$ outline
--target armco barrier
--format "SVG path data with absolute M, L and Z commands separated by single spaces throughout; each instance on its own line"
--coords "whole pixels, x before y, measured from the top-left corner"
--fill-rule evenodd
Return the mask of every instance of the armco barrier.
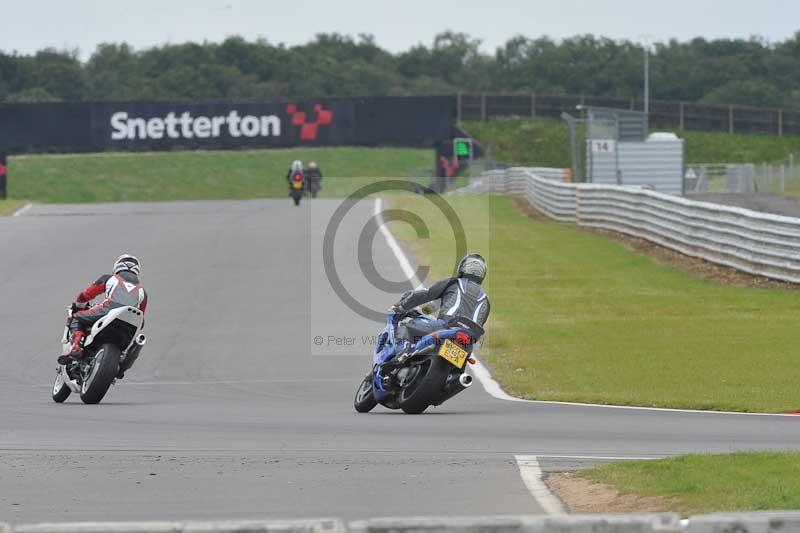
M 692 517 L 684 530 L 688 533 L 787 533 L 800 531 L 800 512 L 756 512 L 750 513 L 715 514 Z
M 535 208 L 556 220 L 571 221 L 583 226 L 606 229 L 641 238 L 690 256 L 696 257 L 754 274 L 800 284 L 800 219 L 757 212 L 740 208 L 697 201 L 629 186 L 566 183 L 538 176 L 534 169 L 512 168 L 485 174 L 463 192 L 499 192 L 507 194 L 523 194 Z
M 172 522 L 105 522 L 21 525 L 13 528 L 0 523 L 0 533 L 271 533 L 275 532 L 288 533 L 447 533 L 454 532 L 521 533 L 657 533 L 677 532 L 688 533 L 787 533 L 800 532 L 800 512 L 779 512 L 738 513 L 699 515 L 682 521 L 676 513 L 620 515 L 545 515 L 411 518 L 383 518 L 353 521 L 349 523 L 336 519 L 278 520 L 268 521 Z
M 680 531 L 681 525 L 677 514 L 660 514 L 658 515 L 596 515 L 556 516 L 548 515 L 497 517 L 462 517 L 377 519 L 349 523 L 349 531 L 357 533 L 392 533 L 471 532 L 502 533 L 516 532 L 525 533 L 592 533 L 596 532 L 611 533 L 630 533 L 675 532 Z
M 296 520 L 246 521 L 164 521 L 142 522 L 95 522 L 73 523 L 48 523 L 16 526 L 7 533 L 274 533 L 339 533 L 347 531 L 345 523 L 338 519 L 300 519 Z
M 572 177 L 570 169 L 536 167 L 538 168 L 517 168 L 493 170 L 487 171 L 481 174 L 480 178 L 473 180 L 468 186 L 452 191 L 452 194 L 460 195 L 472 193 L 493 193 L 516 194 L 527 194 L 528 186 L 528 177 L 531 172 L 539 177 L 558 182 L 570 181 Z

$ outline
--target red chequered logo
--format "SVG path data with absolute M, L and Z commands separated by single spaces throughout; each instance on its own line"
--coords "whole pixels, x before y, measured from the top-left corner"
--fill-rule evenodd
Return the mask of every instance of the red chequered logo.
M 333 110 L 325 110 L 321 104 L 315 104 L 313 107 L 316 119 L 312 121 L 309 120 L 308 114 L 304 111 L 299 111 L 296 104 L 287 104 L 286 112 L 292 117 L 291 123 L 296 126 L 300 126 L 300 138 L 304 141 L 312 141 L 317 138 L 319 127 L 330 125 L 333 121 Z
M 1 164 L 0 165 L 0 176 L 5 175 L 7 170 L 7 168 L 5 165 Z

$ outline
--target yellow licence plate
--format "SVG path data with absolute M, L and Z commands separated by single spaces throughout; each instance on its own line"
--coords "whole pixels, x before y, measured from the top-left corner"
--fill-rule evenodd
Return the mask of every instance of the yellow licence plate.
M 293 182 L 292 187 L 296 189 L 299 189 L 303 187 L 303 183 L 301 182 Z
M 437 354 L 455 366 L 460 369 L 464 366 L 468 356 L 468 352 L 460 347 L 455 343 L 448 339 L 447 338 Z

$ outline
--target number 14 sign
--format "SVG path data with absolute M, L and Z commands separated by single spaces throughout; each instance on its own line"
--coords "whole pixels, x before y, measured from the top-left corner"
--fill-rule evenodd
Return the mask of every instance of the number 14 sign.
M 591 140 L 591 149 L 593 153 L 613 153 L 616 148 L 616 140 L 604 140 Z

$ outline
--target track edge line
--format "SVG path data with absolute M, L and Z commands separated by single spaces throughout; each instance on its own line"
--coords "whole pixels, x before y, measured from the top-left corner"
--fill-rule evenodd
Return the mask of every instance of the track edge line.
M 549 515 L 563 515 L 567 514 L 565 506 L 561 500 L 551 491 L 544 481 L 543 475 L 537 457 L 533 455 L 515 455 L 514 457 L 521 477 L 524 484 L 539 506 Z
M 11 215 L 11 217 L 17 217 L 23 214 L 29 210 L 33 207 L 33 203 L 28 203 L 15 210 Z

